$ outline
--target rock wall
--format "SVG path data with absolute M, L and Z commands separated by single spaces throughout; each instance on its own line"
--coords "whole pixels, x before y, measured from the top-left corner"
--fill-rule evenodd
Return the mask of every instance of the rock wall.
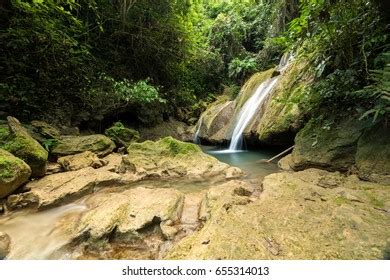
M 312 78 L 307 69 L 307 63 L 303 60 L 299 59 L 291 62 L 280 76 L 278 84 L 271 93 L 267 101 L 258 110 L 253 120 L 244 131 L 244 136 L 247 143 L 252 146 L 264 145 L 283 146 L 293 143 L 295 135 L 303 126 L 305 121 L 305 111 L 299 103 L 305 92 L 305 88 L 311 83 Z M 255 74 L 245 83 L 236 99 L 232 101 L 226 97 L 222 97 L 212 104 L 209 107 L 202 115 L 198 124 L 200 131 L 199 135 L 200 139 L 207 143 L 216 144 L 221 144 L 229 141 L 240 111 L 244 104 L 255 92 L 258 86 L 267 79 L 280 74 L 276 69 L 271 69 L 266 71 Z

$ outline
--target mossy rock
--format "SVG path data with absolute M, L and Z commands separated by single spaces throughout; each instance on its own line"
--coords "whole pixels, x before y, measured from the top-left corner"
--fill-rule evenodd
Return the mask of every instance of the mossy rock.
M 31 177 L 40 177 L 44 176 L 46 172 L 46 168 L 48 157 L 48 153 L 27 131 L 20 123 L 17 119 L 12 117 L 7 117 L 8 122 L 9 132 L 8 136 L 2 136 L 1 147 L 27 163 L 30 167 L 32 171 Z
M 356 164 L 359 173 L 359 177 L 362 179 L 390 185 L 390 128 L 379 123 L 377 126 L 369 130 L 367 130 L 359 140 L 357 147 L 356 160 Z
M 131 155 L 134 154 L 144 153 L 145 156 L 150 155 L 159 155 L 173 157 L 181 155 L 188 155 L 202 153 L 202 150 L 196 145 L 191 143 L 187 143 L 177 140 L 172 137 L 167 137 L 155 142 L 151 141 L 146 141 L 142 143 L 132 143 L 128 148 L 129 157 L 131 158 Z
M 297 135 L 295 139 L 295 147 L 292 154 L 292 168 L 295 170 L 302 170 L 307 168 L 314 167 L 330 170 L 348 171 L 355 163 L 355 156 L 357 149 L 357 144 L 365 129 L 365 123 L 357 120 L 355 116 L 344 117 L 335 115 L 333 119 L 312 119 Z
M 139 132 L 133 129 L 128 128 L 124 126 L 121 122 L 116 122 L 113 126 L 108 129 L 105 130 L 105 135 L 112 139 L 115 143 L 118 146 L 122 146 L 127 147 L 133 142 L 137 142 L 140 138 Z
M 307 69 L 308 62 L 300 59 L 292 62 L 281 76 L 272 93 L 269 100 L 260 111 L 260 113 L 249 126 L 245 133 L 255 134 L 255 138 L 250 140 L 264 143 L 268 145 L 288 145 L 292 144 L 296 134 L 304 125 L 304 121 L 305 109 L 300 106 L 305 97 L 306 88 L 310 85 L 313 79 Z
M 97 134 L 98 135 L 78 136 L 70 136 L 62 137 L 58 142 L 51 152 L 55 156 L 59 157 L 63 156 L 72 155 L 89 151 L 93 152 L 99 156 L 99 157 L 103 157 L 111 153 L 115 148 L 115 143 L 109 138 L 103 135 Z
M 22 160 L 16 157 L 10 153 L 0 148 L 0 198 L 3 198 L 11 194 L 19 187 L 26 182 L 27 182 L 31 174 L 31 168 Z

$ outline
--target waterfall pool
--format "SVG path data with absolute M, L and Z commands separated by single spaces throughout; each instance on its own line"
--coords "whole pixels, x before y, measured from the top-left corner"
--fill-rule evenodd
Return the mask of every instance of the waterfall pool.
M 258 178 L 266 176 L 272 173 L 278 172 L 279 169 L 276 161 L 271 163 L 262 162 L 263 160 L 267 160 L 279 153 L 279 150 L 270 149 L 264 150 L 243 150 L 235 151 L 223 149 L 220 149 L 216 147 L 205 146 L 201 146 L 202 150 L 206 153 L 213 156 L 219 160 L 233 166 L 241 168 L 245 172 L 249 178 Z

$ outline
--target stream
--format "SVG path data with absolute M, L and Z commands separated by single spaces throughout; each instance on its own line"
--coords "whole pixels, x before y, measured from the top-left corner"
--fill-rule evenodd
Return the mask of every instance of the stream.
M 136 187 L 159 188 L 175 188 L 188 195 L 198 193 L 206 190 L 211 187 L 219 184 L 225 179 L 215 178 L 204 180 L 200 179 L 196 180 L 184 179 L 147 180 L 134 183 L 130 185 L 99 190 L 95 193 L 86 196 L 69 204 L 43 211 L 38 212 L 30 210 L 25 210 L 14 212 L 0 216 L 0 232 L 8 233 L 12 238 L 12 248 L 8 259 L 72 259 L 79 257 L 78 253 L 63 248 L 71 241 L 71 236 L 63 228 L 64 224 L 77 222 L 78 217 L 89 210 L 85 204 L 85 200 L 101 192 L 120 192 L 126 189 Z M 258 161 L 270 158 L 275 155 L 278 151 L 242 151 L 228 152 L 212 147 L 201 146 L 202 150 L 206 153 L 215 157 L 219 160 L 233 166 L 241 168 L 246 174 L 245 180 L 247 180 L 259 182 L 264 176 L 279 171 L 276 164 L 259 163 Z

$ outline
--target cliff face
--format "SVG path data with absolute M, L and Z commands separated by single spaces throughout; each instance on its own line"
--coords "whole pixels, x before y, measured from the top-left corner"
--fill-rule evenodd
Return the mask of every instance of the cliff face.
M 293 142 L 295 135 L 304 124 L 304 111 L 299 104 L 300 99 L 303 98 L 306 86 L 310 83 L 312 79 L 306 70 L 307 65 L 306 61 L 298 60 L 290 63 L 281 75 L 276 69 L 271 69 L 264 72 L 257 73 L 250 78 L 242 88 L 238 97 L 233 101 L 221 99 L 210 105 L 208 109 L 203 113 L 198 125 L 200 129 L 199 137 L 206 142 L 214 144 L 225 143 L 229 141 L 241 110 L 250 97 L 254 94 L 256 90 L 263 82 L 272 77 L 278 75 L 280 76 L 278 82 L 264 103 L 258 108 L 256 113 L 244 132 L 244 136 L 248 144 L 255 146 L 265 144 L 279 146 L 288 145 Z

